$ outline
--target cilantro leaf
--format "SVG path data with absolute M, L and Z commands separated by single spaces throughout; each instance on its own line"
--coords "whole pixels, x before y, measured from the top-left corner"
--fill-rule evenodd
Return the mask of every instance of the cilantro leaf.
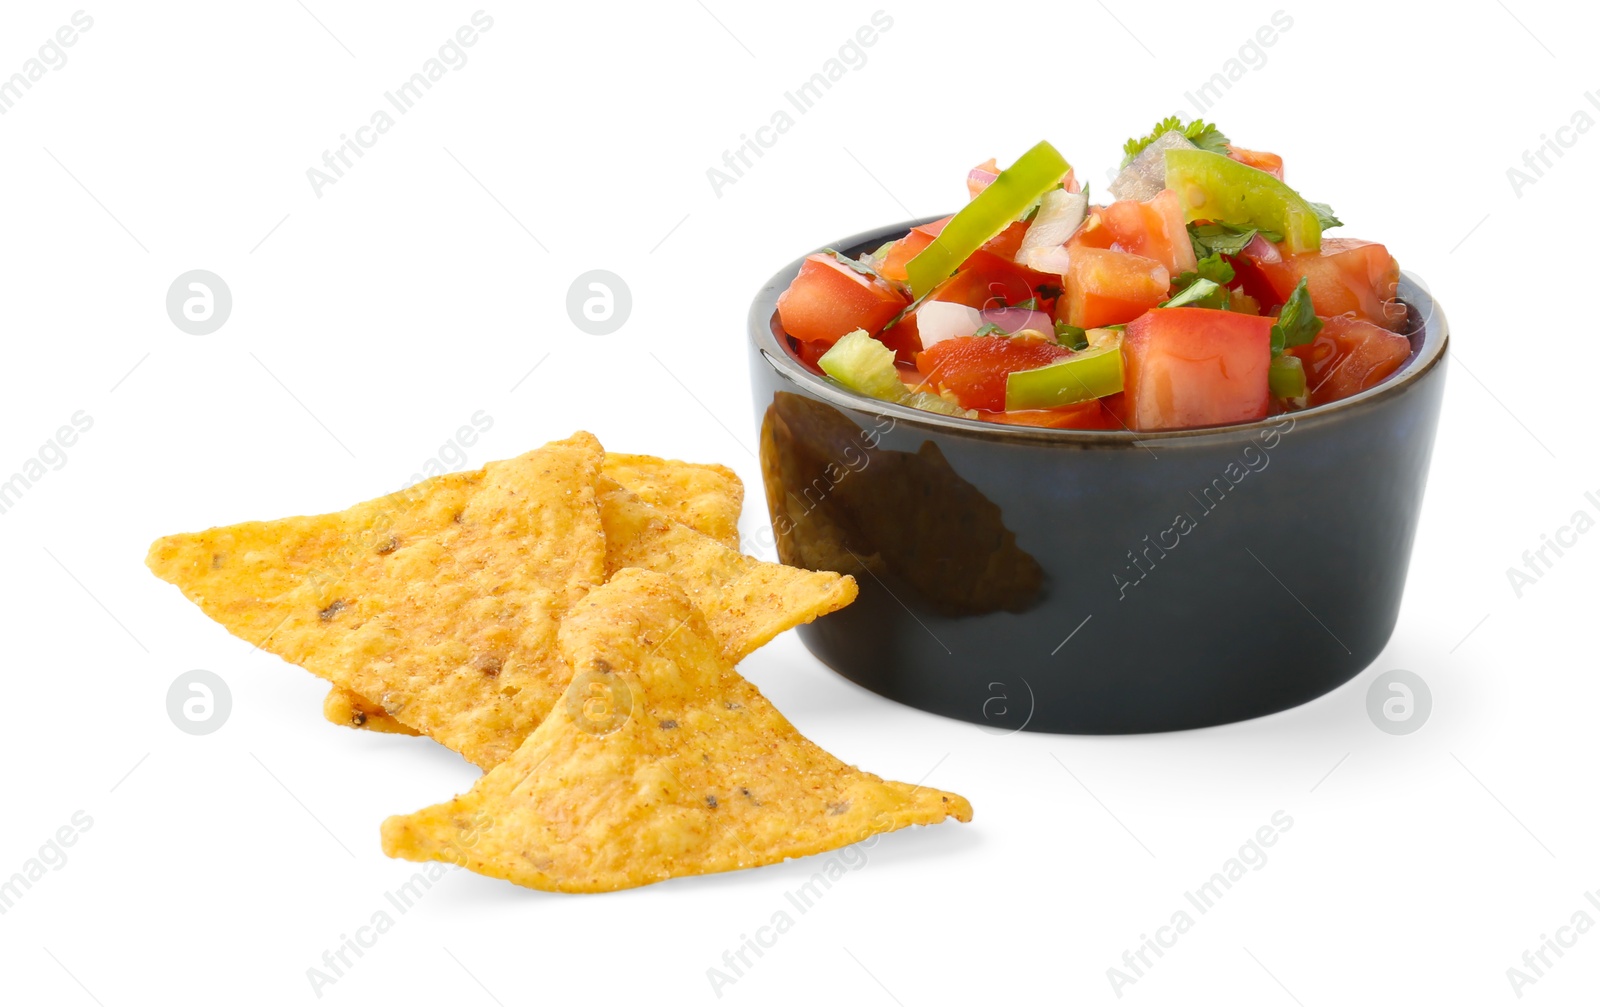
M 1317 215 L 1320 227 L 1324 230 L 1334 227 L 1342 226 L 1343 222 L 1339 220 L 1329 204 L 1311 201 L 1307 201 Z
M 1087 348 L 1086 330 L 1057 320 L 1054 325 L 1057 343 L 1078 351 Z
M 1199 258 L 1196 271 L 1187 271 L 1178 275 L 1172 282 L 1173 295 L 1161 306 L 1168 307 L 1193 306 L 1226 309 L 1230 306 L 1229 293 L 1225 285 L 1233 279 L 1235 274 L 1233 267 L 1219 252 Z
M 1220 285 L 1225 285 L 1234 279 L 1235 271 L 1231 264 L 1225 259 L 1222 253 L 1218 252 L 1199 258 L 1196 270 L 1182 273 L 1172 280 L 1172 285 L 1180 290 L 1202 278 Z
M 1306 279 L 1302 277 L 1294 291 L 1281 309 L 1278 319 L 1271 328 L 1271 345 L 1273 357 L 1279 355 L 1288 347 L 1304 345 L 1314 341 L 1324 324 L 1315 314 Z
M 1258 234 L 1267 241 L 1278 242 L 1283 240 L 1283 235 L 1276 232 L 1261 229 L 1236 227 L 1228 224 L 1208 222 L 1204 223 L 1193 222 L 1188 225 L 1190 240 L 1198 258 L 1219 253 L 1225 255 L 1238 255 Z
M 1168 131 L 1178 131 L 1200 149 L 1223 154 L 1227 154 L 1228 138 L 1214 125 L 1197 119 L 1185 124 L 1176 116 L 1169 116 L 1156 123 L 1151 132 L 1146 137 L 1129 139 L 1124 145 L 1124 158 L 1120 166 L 1125 168 L 1147 147 L 1157 138 Z
M 1040 310 L 1039 299 L 1035 296 L 1027 299 L 1013 306 L 1018 309 L 1035 310 Z
M 1008 334 L 997 325 L 993 323 L 986 323 L 975 331 L 974 336 L 1004 336 Z

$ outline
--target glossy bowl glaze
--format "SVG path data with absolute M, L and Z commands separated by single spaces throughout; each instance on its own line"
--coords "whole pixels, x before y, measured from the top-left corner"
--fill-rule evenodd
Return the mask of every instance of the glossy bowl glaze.
M 796 358 L 776 319 L 775 300 L 797 273 L 803 258 L 780 271 L 760 291 L 750 313 L 749 355 L 766 499 L 777 552 L 786 564 L 852 573 L 861 587 L 857 602 L 798 630 L 809 651 L 848 679 L 899 702 L 999 729 L 1083 733 L 1132 733 L 1193 728 L 1260 716 L 1308 701 L 1345 683 L 1376 659 L 1395 627 L 1427 476 L 1445 378 L 1447 322 L 1418 280 L 1403 274 L 1399 295 L 1410 307 L 1412 354 L 1398 372 L 1377 386 L 1345 400 L 1260 422 L 1176 432 L 1078 431 L 1024 428 L 946 417 L 866 399 L 827 381 Z M 860 235 L 832 246 L 854 256 L 903 234 L 916 220 Z

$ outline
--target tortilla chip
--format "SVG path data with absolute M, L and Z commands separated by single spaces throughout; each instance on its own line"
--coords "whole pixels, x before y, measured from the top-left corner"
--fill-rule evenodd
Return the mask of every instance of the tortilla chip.
M 601 474 L 620 484 L 654 507 L 670 520 L 683 524 L 737 552 L 741 546 L 738 526 L 744 495 L 743 484 L 733 471 L 721 465 L 692 463 L 662 459 L 646 455 L 621 454 L 607 452 Z
M 834 849 L 908 825 L 971 819 L 970 803 L 954 794 L 888 781 L 848 766 L 803 737 L 730 663 L 703 615 L 671 578 L 630 568 L 580 602 L 559 630 L 561 652 L 577 672 L 559 704 L 512 758 L 484 775 L 466 795 L 383 823 L 383 852 L 402 859 L 447 861 L 531 888 L 568 892 L 611 891 L 683 876 L 752 867 Z
M 598 440 L 585 433 L 474 472 L 442 476 L 336 514 L 249 523 L 157 540 L 146 562 L 229 631 L 359 695 L 376 699 L 400 724 L 429 735 L 486 769 L 509 756 L 560 696 L 571 674 L 555 648 L 557 626 L 568 608 L 604 579 L 604 542 L 593 494 L 603 457 Z
M 612 480 L 601 477 L 597 497 L 606 539 L 606 570 L 608 577 L 631 566 L 669 575 L 703 612 L 728 661 L 735 664 L 788 628 L 800 625 L 850 604 L 858 593 L 854 579 L 836 573 L 808 571 L 745 556 L 669 519 Z
M 646 455 L 606 453 L 601 472 L 634 493 L 668 519 L 686 526 L 730 549 L 738 550 L 740 544 L 737 526 L 743 503 L 743 486 L 737 475 L 724 466 L 666 460 Z M 325 719 L 334 723 L 377 732 L 410 735 L 420 734 L 387 714 L 381 705 L 335 684 L 322 705 Z
M 381 705 L 367 700 L 350 690 L 333 684 L 324 700 L 323 707 L 324 718 L 330 722 L 369 731 L 415 736 L 420 736 L 420 732 L 401 723 L 384 711 Z

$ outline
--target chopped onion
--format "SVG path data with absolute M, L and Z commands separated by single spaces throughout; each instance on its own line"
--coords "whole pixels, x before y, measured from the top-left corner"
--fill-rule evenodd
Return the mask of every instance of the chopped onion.
M 1069 192 L 1063 189 L 1056 189 L 1046 193 L 1041 199 L 1038 210 L 1023 238 L 1016 257 L 1018 264 L 1037 271 L 1064 274 L 1067 260 L 1065 243 L 1083 222 L 1087 211 L 1087 197 L 1081 192 Z
M 1282 256 L 1278 248 L 1258 233 L 1253 236 L 1252 240 L 1243 247 L 1240 254 L 1257 262 L 1270 263 L 1282 262 Z
M 973 335 L 985 322 L 979 310 L 956 302 L 926 301 L 915 312 L 918 336 L 924 349 L 951 338 Z

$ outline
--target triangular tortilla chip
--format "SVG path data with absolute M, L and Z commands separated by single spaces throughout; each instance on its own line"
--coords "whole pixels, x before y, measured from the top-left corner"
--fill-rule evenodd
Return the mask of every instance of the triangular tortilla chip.
M 659 511 L 665 518 L 689 527 L 728 548 L 737 550 L 740 544 L 737 525 L 742 508 L 744 489 L 738 475 L 721 465 L 683 462 L 642 455 L 607 452 L 601 471 Z M 385 733 L 416 735 L 420 733 L 388 715 L 381 705 L 335 684 L 323 703 L 324 719 L 342 725 Z
M 627 569 L 579 603 L 560 629 L 560 647 L 576 674 L 559 704 L 513 756 L 481 778 L 469 793 L 442 804 L 384 821 L 382 835 L 386 855 L 417 861 L 443 860 L 532 888 L 569 892 L 609 891 L 684 876 L 752 867 L 834 849 L 901 826 L 971 819 L 971 805 L 957 795 L 885 780 L 846 765 L 802 736 L 728 661 L 700 611 L 669 577 Z
M 603 451 L 592 435 L 582 434 L 474 472 L 443 476 L 336 514 L 243 524 L 157 540 L 146 563 L 231 632 L 360 695 L 374 698 L 402 724 L 431 736 L 486 769 L 508 757 L 557 700 L 571 675 L 555 648 L 556 628 L 567 609 L 604 578 L 604 543 L 594 497 Z
M 631 491 L 670 520 L 683 524 L 735 551 L 740 549 L 738 523 L 743 504 L 744 490 L 742 482 L 733 471 L 721 465 L 683 462 L 642 455 L 607 452 L 601 473 Z
M 852 578 L 829 572 L 805 571 L 744 556 L 672 519 L 612 479 L 600 477 L 597 500 L 606 538 L 606 574 L 632 566 L 670 575 L 700 608 L 730 663 L 736 663 L 783 631 L 844 607 L 856 597 L 858 587 Z M 383 704 L 367 700 L 356 690 L 354 696 L 330 694 L 324 705 L 324 716 L 333 721 L 401 734 L 382 719 Z
M 858 594 L 854 579 L 831 572 L 809 571 L 747 557 L 673 521 L 612 480 L 601 477 L 597 497 L 606 539 L 606 569 L 608 576 L 631 566 L 669 575 L 702 611 L 729 662 L 735 664 L 785 630 L 848 605 Z

